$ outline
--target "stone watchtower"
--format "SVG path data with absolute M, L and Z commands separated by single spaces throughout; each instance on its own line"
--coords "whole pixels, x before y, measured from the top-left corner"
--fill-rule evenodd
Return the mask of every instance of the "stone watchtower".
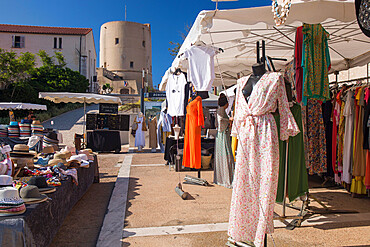
M 152 87 L 152 58 L 151 35 L 151 31 L 150 24 L 143 24 L 125 21 L 114 21 L 106 23 L 101 26 L 100 35 L 100 66 L 99 64 L 98 74 L 107 74 L 113 71 L 115 84 L 120 80 L 124 81 L 128 81 L 132 84 L 132 80 L 136 80 L 136 85 L 127 85 L 125 86 L 131 89 L 129 92 L 122 87 L 121 92 L 132 93 L 138 93 L 142 84 L 142 70 L 143 68 L 147 70 L 147 77 L 144 81 L 148 81 L 149 86 Z M 106 79 L 109 79 L 113 81 L 112 76 L 104 77 L 104 83 L 110 82 Z M 105 70 L 100 73 L 99 70 Z

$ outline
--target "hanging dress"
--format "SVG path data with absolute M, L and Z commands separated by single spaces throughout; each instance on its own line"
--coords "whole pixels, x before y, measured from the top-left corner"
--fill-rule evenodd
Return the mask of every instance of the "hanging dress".
M 149 130 L 149 147 L 153 149 L 156 149 L 157 147 L 157 119 L 155 116 L 154 118 L 150 120 L 148 124 Z
M 204 119 L 202 105 L 202 100 L 200 96 L 197 96 L 193 101 L 189 103 L 186 110 L 187 110 L 185 129 L 184 146 L 183 157 L 183 161 L 182 165 L 185 167 L 200 169 L 201 167 L 201 128 L 204 124 Z
M 290 201 L 292 201 L 298 197 L 304 195 L 308 190 L 308 178 L 306 169 L 305 156 L 304 144 L 303 139 L 303 129 L 302 120 L 301 105 L 295 104 L 291 107 L 291 111 L 298 126 L 301 132 L 295 136 L 289 138 L 288 149 L 288 160 L 287 183 L 287 195 Z M 279 150 L 280 164 L 279 171 L 278 188 L 276 200 L 278 202 L 282 202 L 284 197 L 285 170 L 286 154 L 286 142 L 279 141 Z M 276 114 L 275 118 L 278 131 L 280 128 L 280 116 Z
M 217 108 L 217 116 L 218 130 L 215 142 L 215 146 L 214 171 L 214 183 L 223 186 L 227 188 L 231 188 L 233 179 L 234 169 L 234 158 L 232 152 L 230 141 L 230 131 L 228 126 L 229 124 L 229 118 L 226 113 L 225 109 L 222 107 Z
M 244 77 L 238 80 L 235 115 L 232 130 L 232 135 L 238 137 L 238 151 L 235 168 L 232 198 L 231 202 L 228 233 L 235 241 L 252 242 L 258 247 L 263 245 L 265 233 L 272 233 L 274 229 L 273 226 L 273 213 L 277 190 L 279 166 L 279 143 L 276 123 L 271 113 L 275 112 L 278 106 L 280 117 L 280 139 L 287 140 L 289 136 L 294 136 L 299 133 L 299 129 L 289 109 L 285 88 L 282 76 L 278 73 L 265 73 L 255 85 L 251 94 L 248 103 L 245 99 L 242 90 L 250 77 Z
M 143 122 L 144 118 L 142 117 L 136 117 L 135 121 L 137 122 L 138 127 L 136 131 L 135 140 L 135 147 L 140 147 L 138 146 L 144 147 L 145 145 L 145 134 L 143 130 Z
M 349 92 L 348 90 L 346 97 L 344 110 L 345 124 L 345 128 L 343 146 L 343 172 L 342 181 L 350 185 L 352 177 L 350 171 L 353 153 L 353 129 L 354 131 L 353 119 L 354 111 L 353 113 L 354 99 L 354 92 L 350 90 Z

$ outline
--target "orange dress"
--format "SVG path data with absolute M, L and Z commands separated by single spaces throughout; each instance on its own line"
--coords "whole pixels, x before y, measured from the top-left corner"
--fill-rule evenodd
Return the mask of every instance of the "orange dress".
M 184 145 L 183 160 L 183 166 L 197 169 L 201 169 L 201 128 L 204 124 L 204 119 L 202 105 L 202 98 L 198 95 L 193 101 L 188 104 L 187 109 L 185 129 Z

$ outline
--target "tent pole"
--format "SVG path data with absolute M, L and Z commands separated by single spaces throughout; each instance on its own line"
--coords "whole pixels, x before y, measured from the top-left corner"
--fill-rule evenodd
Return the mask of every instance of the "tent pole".
M 86 135 L 85 137 L 86 131 L 86 101 L 84 97 L 84 118 L 83 131 L 84 141 L 86 137 Z

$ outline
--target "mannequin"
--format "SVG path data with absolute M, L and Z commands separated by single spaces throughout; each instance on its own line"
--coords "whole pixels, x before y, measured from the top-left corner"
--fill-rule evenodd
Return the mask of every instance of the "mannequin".
M 242 92 L 247 102 L 248 102 L 250 96 L 252 92 L 254 87 L 265 73 L 266 72 L 265 65 L 264 63 L 257 63 L 253 65 L 252 66 L 253 74 L 250 76 L 246 84 L 242 90 Z
M 135 146 L 138 147 L 138 151 L 142 151 L 142 150 L 145 145 L 145 135 L 144 131 L 146 131 L 147 130 L 145 120 L 144 114 L 141 112 L 140 111 L 137 117 L 136 116 L 134 122 L 136 122 L 138 127 L 137 128 L 135 138 Z

